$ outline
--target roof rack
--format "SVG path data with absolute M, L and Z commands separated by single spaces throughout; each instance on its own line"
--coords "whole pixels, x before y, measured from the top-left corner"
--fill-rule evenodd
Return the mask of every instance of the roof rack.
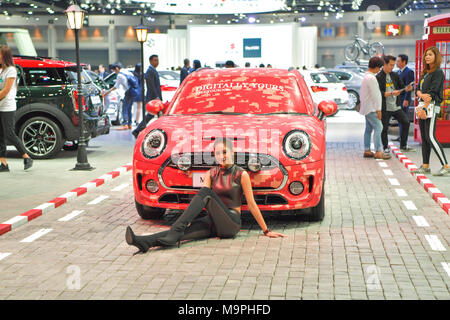
M 50 57 L 42 56 L 35 56 L 19 55 L 13 55 L 13 57 L 17 57 L 22 58 L 33 60 L 40 60 L 47 59 L 58 60 L 60 59 Z

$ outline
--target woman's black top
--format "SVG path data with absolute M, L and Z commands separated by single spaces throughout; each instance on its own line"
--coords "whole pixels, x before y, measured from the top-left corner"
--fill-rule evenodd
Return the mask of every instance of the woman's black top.
M 430 73 L 426 73 L 420 77 L 419 81 L 419 85 L 417 90 L 419 90 L 424 94 L 429 94 L 434 102 L 436 106 L 439 106 L 443 100 L 443 95 L 445 75 L 441 68 L 437 68 L 434 72 Z
M 244 169 L 234 164 L 228 168 L 224 168 L 220 166 L 217 166 L 210 170 L 211 180 L 211 189 L 215 192 L 228 208 L 234 208 L 242 206 L 242 200 L 243 190 L 241 184 L 241 176 L 244 171 Z

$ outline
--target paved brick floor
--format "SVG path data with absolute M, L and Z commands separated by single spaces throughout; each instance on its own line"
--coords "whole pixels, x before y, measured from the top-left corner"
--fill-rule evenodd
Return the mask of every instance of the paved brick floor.
M 153 249 L 145 255 L 132 255 L 137 249 L 128 246 L 124 240 L 125 227 L 130 224 L 137 234 L 152 233 L 167 229 L 171 220 L 170 216 L 164 221 L 143 221 L 135 212 L 130 172 L 107 184 L 19 228 L 0 237 L 0 259 L 3 253 L 12 253 L 0 261 L 0 299 L 288 299 L 450 299 L 450 274 L 444 268 L 443 263 L 450 263 L 450 218 L 426 193 L 397 160 L 377 161 L 362 158 L 362 145 L 358 142 L 329 142 L 327 148 L 326 215 L 321 223 L 310 223 L 300 216 L 265 215 L 269 228 L 289 235 L 283 239 L 271 239 L 264 237 L 251 216 L 244 213 L 242 230 L 235 239 L 210 239 L 186 243 L 181 248 Z M 53 229 L 33 242 L 20 242 L 41 229 Z M 85 210 L 80 214 L 67 222 L 57 221 L 76 210 Z M 430 226 L 420 228 L 412 216 L 422 216 Z M 426 236 L 436 236 L 439 242 L 432 247 L 446 251 L 433 250 Z M 101 195 L 109 197 L 96 205 L 87 204 Z M 112 189 L 123 184 L 128 184 L 122 191 L 115 193 Z M 403 189 L 407 195 L 401 198 L 394 189 Z M 392 170 L 392 176 L 387 176 L 383 170 Z M 398 185 L 392 185 L 389 179 L 397 179 Z M 411 203 L 403 201 L 411 201 L 417 210 L 411 210 Z M 379 163 L 386 163 L 387 167 L 381 167 Z

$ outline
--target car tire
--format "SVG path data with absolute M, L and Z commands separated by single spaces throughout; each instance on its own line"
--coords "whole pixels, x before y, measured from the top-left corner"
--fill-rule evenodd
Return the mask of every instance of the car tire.
M 55 157 L 61 150 L 65 142 L 61 129 L 54 121 L 48 118 L 39 116 L 40 117 L 32 117 L 23 123 L 19 130 L 19 139 L 22 141 L 29 156 L 34 159 L 47 159 Z
M 165 212 L 165 208 L 160 208 L 150 207 L 143 205 L 139 203 L 135 200 L 135 206 L 139 215 L 142 219 L 147 220 L 153 219 L 158 220 L 162 218 Z
M 349 97 L 349 101 L 348 106 L 349 104 L 349 110 L 355 110 L 357 105 L 360 103 L 359 96 L 357 92 L 352 90 L 349 90 L 348 93 Z
M 308 220 L 312 222 L 315 222 L 322 221 L 324 217 L 325 213 L 325 181 L 323 184 L 321 196 L 320 200 L 317 206 L 311 208 L 311 212 L 309 215 Z

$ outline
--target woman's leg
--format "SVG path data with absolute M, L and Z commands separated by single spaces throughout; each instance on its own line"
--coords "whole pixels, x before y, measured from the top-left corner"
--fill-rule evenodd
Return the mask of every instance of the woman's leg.
M 430 162 L 429 162 L 431 150 L 431 145 L 429 139 L 429 128 L 430 120 L 429 118 L 424 120 L 420 119 L 418 120 L 422 142 L 422 156 L 423 162 L 422 160 L 423 165 L 428 166 Z
M 430 143 L 438 158 L 442 165 L 442 166 L 447 165 L 447 162 L 445 154 L 441 144 L 438 142 L 435 136 L 436 126 L 437 114 L 433 112 L 433 116 L 430 120 L 428 135 L 429 137 Z
M 4 134 L 4 138 L 6 141 L 10 141 L 21 155 L 24 158 L 28 158 L 28 156 L 25 148 L 23 144 L 16 134 L 14 128 L 15 111 L 10 111 L 12 112 L 2 112 L 1 114 L 3 130 Z M 6 158 L 6 153 L 5 156 Z
M 3 122 L 4 120 L 3 112 L 0 112 L 0 159 L 2 164 L 6 166 L 7 162 L 6 161 L 6 152 L 7 148 L 6 143 L 6 135 L 5 135 Z
M 225 238 L 233 237 L 239 232 L 241 227 L 241 223 L 240 214 L 233 210 L 228 209 L 218 196 L 214 193 L 210 194 L 212 195 L 207 196 L 207 201 L 206 208 L 209 215 L 214 225 L 214 228 L 218 236 Z
M 158 239 L 161 245 L 175 245 L 177 241 L 181 239 L 184 234 L 186 227 L 202 212 L 204 208 L 206 203 L 205 198 L 213 193 L 211 189 L 206 187 L 202 187 L 192 199 L 189 205 L 181 215 L 174 223 L 166 236 Z

